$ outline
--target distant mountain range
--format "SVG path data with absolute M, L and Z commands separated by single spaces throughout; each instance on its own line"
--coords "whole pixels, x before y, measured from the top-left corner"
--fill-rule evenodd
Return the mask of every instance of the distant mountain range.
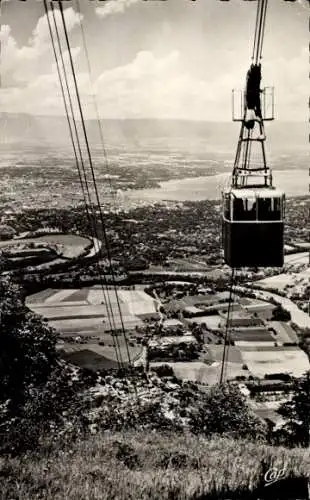
M 167 150 L 177 148 L 184 150 L 188 147 L 192 152 L 196 147 L 204 151 L 215 149 L 219 151 L 230 151 L 235 149 L 239 132 L 239 123 L 219 122 L 200 122 L 181 120 L 162 120 L 144 119 L 118 120 L 117 119 L 102 120 L 103 135 L 107 146 L 125 146 L 133 148 L 156 146 Z M 67 120 L 63 117 L 0 113 L 0 146 L 30 146 L 71 147 L 70 138 Z M 287 123 L 275 121 L 266 125 L 268 143 L 273 151 L 282 152 L 304 151 L 309 148 L 309 124 L 296 122 Z M 89 140 L 92 145 L 100 144 L 100 138 L 97 120 L 87 120 L 86 124 Z M 77 125 L 81 132 L 81 124 Z

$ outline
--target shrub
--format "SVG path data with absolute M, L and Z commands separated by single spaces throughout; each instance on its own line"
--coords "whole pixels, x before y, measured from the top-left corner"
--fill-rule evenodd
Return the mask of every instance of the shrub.
M 197 433 L 202 433 L 210 436 L 213 434 L 221 434 L 228 435 L 235 438 L 260 439 L 265 439 L 267 434 L 267 425 L 252 412 L 248 406 L 245 398 L 236 384 L 214 385 L 207 394 L 201 394 L 199 399 L 200 403 L 197 409 L 197 413 L 191 423 L 192 429 Z
M 165 377 L 174 376 L 174 373 L 173 369 L 170 365 L 166 364 L 163 364 L 158 366 L 152 367 L 152 371 L 153 371 L 160 377 Z

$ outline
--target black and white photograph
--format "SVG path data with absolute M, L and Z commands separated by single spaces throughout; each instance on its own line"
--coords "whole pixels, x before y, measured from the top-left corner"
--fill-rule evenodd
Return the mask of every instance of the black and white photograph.
M 310 1 L 310 0 L 0 0 L 0 500 L 310 500 Z

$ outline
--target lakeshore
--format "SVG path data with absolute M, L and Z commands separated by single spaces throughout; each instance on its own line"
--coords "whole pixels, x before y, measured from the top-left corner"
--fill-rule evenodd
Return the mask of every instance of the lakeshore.
M 207 176 L 177 180 L 172 180 L 160 183 L 161 188 L 133 190 L 126 192 L 125 196 L 128 201 L 155 201 L 159 202 L 164 200 L 179 201 L 186 201 L 213 200 L 220 199 L 222 189 L 228 186 L 230 176 L 231 172 L 227 173 L 223 173 L 211 176 Z M 308 189 L 309 179 L 307 170 L 294 168 L 289 170 L 282 170 L 274 171 L 273 175 L 274 185 L 285 192 L 287 196 L 302 196 L 308 194 Z

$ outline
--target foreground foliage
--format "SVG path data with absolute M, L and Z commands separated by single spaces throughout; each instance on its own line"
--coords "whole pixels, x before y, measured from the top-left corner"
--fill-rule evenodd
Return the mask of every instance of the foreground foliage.
M 280 440 L 286 444 L 293 446 L 297 444 L 301 446 L 308 447 L 310 444 L 310 370 L 304 376 L 293 381 L 293 395 L 292 399 L 282 404 L 278 411 L 286 421 L 280 433 Z
M 59 359 L 56 349 L 56 335 L 54 330 L 40 317 L 30 311 L 24 304 L 24 300 L 18 287 L 9 280 L 0 280 L 0 453 L 19 453 L 29 449 L 35 449 L 46 434 L 58 436 L 60 431 L 65 429 L 69 423 L 74 435 L 79 431 L 79 420 L 77 411 L 81 403 L 80 394 L 91 382 L 87 377 L 74 379 L 75 371 Z
M 237 441 L 215 437 L 210 440 L 190 435 L 179 436 L 168 433 L 126 432 L 128 433 L 103 433 L 81 441 L 69 448 L 38 457 L 32 456 L 3 460 L 0 467 L 0 497 L 28 500 L 37 498 L 74 500 L 83 499 L 117 500 L 184 499 L 202 499 L 209 500 L 217 498 L 242 499 L 261 482 L 265 469 L 273 467 L 285 470 L 285 474 L 297 477 L 308 474 L 310 469 L 310 450 L 275 448 L 264 445 L 258 445 L 245 441 Z

